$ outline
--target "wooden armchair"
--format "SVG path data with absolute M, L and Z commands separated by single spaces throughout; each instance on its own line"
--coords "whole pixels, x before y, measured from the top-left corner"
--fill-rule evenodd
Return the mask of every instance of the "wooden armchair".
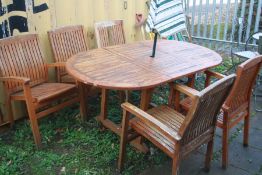
M 36 145 L 39 147 L 41 143 L 41 139 L 37 120 L 49 114 L 57 111 L 67 106 L 77 103 L 80 99 L 76 85 L 59 83 L 48 83 L 48 68 L 53 67 L 59 67 L 64 66 L 59 63 L 45 64 L 42 52 L 39 44 L 39 40 L 36 34 L 29 34 L 27 35 L 16 36 L 0 40 L 0 81 L 3 82 L 5 93 L 5 105 L 7 110 L 7 114 L 9 119 L 9 123 L 13 124 L 14 121 L 11 101 L 25 101 L 27 108 L 34 139 Z M 80 105 L 81 116 L 86 116 L 86 111 L 83 104 Z
M 122 130 L 119 161 L 118 164 L 118 168 L 122 171 L 125 154 L 127 141 L 129 141 L 134 138 L 128 136 L 128 128 L 130 127 L 138 133 L 150 141 L 173 159 L 173 166 L 172 174 L 176 175 L 178 170 L 179 163 L 182 158 L 203 144 L 208 143 L 205 165 L 206 169 L 209 170 L 212 156 L 213 144 L 217 115 L 233 84 L 236 75 L 230 75 L 217 82 L 200 92 L 183 85 L 172 85 L 172 88 L 169 102 L 169 106 L 164 105 L 153 108 L 147 111 L 144 111 L 128 103 L 122 104 L 123 112 Z M 180 92 L 192 97 L 192 107 L 186 116 L 185 116 L 173 109 L 172 109 L 174 98 Z M 134 115 L 134 118 L 130 119 L 130 114 Z
M 67 26 L 54 29 L 48 32 L 49 39 L 53 53 L 55 62 L 65 62 L 72 56 L 80 52 L 83 52 L 88 50 L 88 48 L 86 36 L 84 33 L 84 27 L 80 25 L 76 25 L 78 26 Z M 56 69 L 57 73 L 57 78 L 58 82 L 75 83 L 75 81 L 72 77 L 68 75 L 64 67 L 59 67 Z
M 125 42 L 125 38 L 123 26 L 123 20 L 113 20 L 111 21 L 104 21 L 95 23 L 95 31 L 98 48 L 101 48 L 113 45 L 117 45 L 124 44 Z
M 237 71 L 237 77 L 231 92 L 222 107 L 222 109 L 217 121 L 217 126 L 223 130 L 222 147 L 222 167 L 227 169 L 228 163 L 228 148 L 229 130 L 243 120 L 244 120 L 244 139 L 243 137 L 244 146 L 248 146 L 249 129 L 250 117 L 250 109 L 251 97 L 252 89 L 262 63 L 262 56 L 257 57 L 247 61 L 238 66 Z M 189 111 L 192 106 L 192 100 L 189 96 L 179 103 L 179 100 L 176 105 L 179 111 L 179 108 Z M 207 76 L 205 85 L 207 88 L 210 84 L 212 76 L 213 77 L 220 79 L 224 77 L 224 75 L 210 71 L 206 71 Z

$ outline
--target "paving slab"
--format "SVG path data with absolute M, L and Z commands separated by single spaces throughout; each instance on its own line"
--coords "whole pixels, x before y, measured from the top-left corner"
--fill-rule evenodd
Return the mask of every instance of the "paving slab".
M 255 128 L 250 128 L 249 135 L 249 145 L 250 147 L 258 149 L 262 151 L 262 130 Z M 243 133 L 240 134 L 242 135 L 240 135 L 235 139 L 238 143 L 242 145 L 243 143 Z M 262 118 L 261 119 L 262 121 Z
M 198 173 L 197 175 L 250 175 L 249 172 L 243 170 L 238 168 L 232 167 L 234 166 L 229 166 L 227 169 L 227 170 L 222 169 L 220 165 L 216 164 L 217 165 L 212 165 L 212 166 L 209 172 L 208 173 L 203 171 L 203 170 Z M 189 174 L 184 174 L 187 175 L 191 175 Z
M 260 168 L 262 164 L 262 151 L 251 147 L 243 147 L 243 145 L 238 143 L 237 143 L 230 145 L 230 150 L 234 150 L 229 153 L 229 161 L 230 165 L 246 171 L 250 173 L 250 174 L 254 174 L 258 172 L 259 172 Z
M 196 152 L 191 154 L 185 159 L 181 162 L 180 169 L 180 175 L 262 175 L 262 112 L 256 112 L 252 109 L 252 115 L 251 121 L 249 147 L 243 147 L 243 132 L 242 128 L 243 122 L 238 125 L 230 131 L 230 138 L 231 136 L 229 147 L 229 167 L 225 170 L 221 168 L 221 148 L 222 134 L 221 129 L 217 128 L 216 133 L 214 148 L 214 158 L 212 162 L 212 166 L 209 174 L 203 171 L 205 151 L 206 151 L 206 145 L 201 146 Z M 169 162 L 165 162 L 160 166 L 152 167 L 141 174 L 142 175 L 171 175 L 171 158 Z
M 182 161 L 180 165 L 180 171 L 179 169 L 180 174 L 195 175 L 197 175 L 204 165 L 204 156 L 198 153 L 199 152 L 195 152 L 191 154 L 183 160 Z M 156 166 L 152 167 L 141 174 L 142 175 L 171 175 L 172 169 L 171 158 L 169 161 L 160 166 Z

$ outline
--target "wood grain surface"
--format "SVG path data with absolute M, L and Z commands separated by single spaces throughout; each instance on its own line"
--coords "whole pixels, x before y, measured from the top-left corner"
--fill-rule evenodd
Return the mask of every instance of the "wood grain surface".
M 159 40 L 155 59 L 150 57 L 153 43 L 152 41 L 146 41 L 107 47 L 91 50 L 86 52 L 82 52 L 72 57 L 67 61 L 66 68 L 69 74 L 79 81 L 91 85 L 103 88 L 123 90 L 138 90 L 150 88 L 157 86 L 157 85 L 172 81 L 185 76 L 219 65 L 222 61 L 221 56 L 215 52 L 207 48 L 199 46 L 194 44 L 183 42 L 164 40 Z

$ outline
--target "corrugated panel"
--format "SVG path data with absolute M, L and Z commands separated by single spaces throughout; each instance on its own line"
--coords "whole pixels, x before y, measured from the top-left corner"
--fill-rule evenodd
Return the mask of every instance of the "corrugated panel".
M 10 21 L 21 26 L 14 26 L 15 30 L 11 30 L 15 35 L 26 32 L 39 34 L 42 48 L 47 62 L 53 62 L 50 46 L 47 35 L 47 31 L 53 28 L 62 26 L 79 24 L 84 25 L 86 30 L 88 41 L 90 48 L 94 48 L 96 47 L 94 31 L 94 22 L 103 20 L 118 19 L 123 19 L 127 42 L 130 42 L 141 39 L 141 35 L 136 34 L 140 31 L 135 28 L 135 13 L 141 13 L 147 16 L 146 0 L 20 0 L 16 1 L 6 0 L 0 0 L 2 2 L 2 6 L 0 16 L 0 24 L 5 21 L 8 21 L 6 26 L 1 25 L 1 29 L 6 28 L 7 33 L 5 33 L 4 37 L 10 36 Z M 7 9 L 8 4 L 12 9 L 13 11 L 9 13 Z M 24 113 L 19 112 L 15 116 L 22 117 Z M 50 76 L 54 77 L 54 72 L 51 72 Z M 22 108 L 19 106 L 15 112 Z M 124 3 L 126 3 L 126 10 L 124 7 Z M 0 102 L 2 102 L 3 98 L 0 98 Z M 15 18 L 16 21 L 9 19 Z

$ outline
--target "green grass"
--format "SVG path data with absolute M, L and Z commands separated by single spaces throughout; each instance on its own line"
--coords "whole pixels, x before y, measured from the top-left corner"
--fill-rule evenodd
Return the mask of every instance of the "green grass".
M 15 124 L 14 128 L 0 135 L 0 174 L 37 174 L 41 175 L 52 174 L 81 174 L 91 175 L 118 174 L 116 167 L 119 150 L 119 137 L 107 130 L 101 131 L 98 123 L 93 117 L 99 114 L 100 98 L 93 98 L 89 100 L 89 106 L 90 116 L 93 116 L 88 122 L 81 122 L 77 105 L 72 108 L 67 108 L 49 117 L 45 118 L 40 121 L 40 129 L 42 137 L 43 148 L 39 150 L 35 149 L 32 134 L 28 120 L 24 120 Z M 124 171 L 122 174 L 126 175 L 137 174 L 154 165 L 160 165 L 169 159 L 166 155 L 157 149 L 152 144 L 148 144 L 152 151 L 153 149 L 154 154 L 143 154 L 138 152 L 132 147 L 128 145 L 127 152 L 127 158 Z M 119 100 L 115 97 L 117 92 L 113 91 L 110 94 L 108 109 L 109 118 L 120 124 L 122 112 L 120 108 Z M 157 104 L 167 103 L 167 99 L 169 88 L 166 86 L 162 86 L 157 89 L 161 96 L 153 94 L 153 102 Z M 140 96 L 139 92 L 134 92 L 131 98 L 132 103 L 138 105 Z M 200 90 L 203 86 L 203 76 L 202 75 L 196 85 Z M 214 70 L 222 72 L 226 67 L 223 66 L 219 66 Z M 227 65 L 231 65 L 226 61 Z
M 93 118 L 87 122 L 81 122 L 79 116 L 78 105 L 73 108 L 67 108 L 62 111 L 40 121 L 40 127 L 42 138 L 43 148 L 37 151 L 34 145 L 30 126 L 27 120 L 17 123 L 13 129 L 1 135 L 0 140 L 0 174 L 37 174 L 41 175 L 52 174 L 86 174 L 90 175 L 101 174 L 117 174 L 116 166 L 119 150 L 119 137 L 107 130 L 100 131 L 98 122 Z M 152 165 L 160 164 L 168 158 L 164 154 L 157 150 L 153 156 L 149 154 L 143 154 L 138 152 L 133 148 L 128 145 L 127 153 L 128 158 L 126 162 L 126 167 L 123 174 L 131 174 L 140 172 Z M 109 105 L 109 115 L 112 120 L 120 122 L 121 111 L 119 107 L 119 101 L 115 98 L 111 98 Z M 99 99 L 94 99 L 89 100 L 93 102 L 89 107 L 93 117 L 97 115 L 99 110 Z M 132 100 L 135 100 L 139 94 L 135 94 Z M 111 96 L 115 95 L 115 92 L 111 92 Z

